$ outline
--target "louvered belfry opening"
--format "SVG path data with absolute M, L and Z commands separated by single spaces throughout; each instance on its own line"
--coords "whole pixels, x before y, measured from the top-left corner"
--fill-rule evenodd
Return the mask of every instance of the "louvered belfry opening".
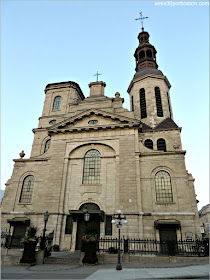
M 166 143 L 164 139 L 161 138 L 157 140 L 157 150 L 161 150 L 166 152 Z
M 145 118 L 147 117 L 146 102 L 145 94 L 145 90 L 146 89 L 142 88 L 140 90 L 140 105 L 141 115 L 141 119 Z
M 159 117 L 163 117 L 162 103 L 161 99 L 161 95 L 159 87 L 155 87 L 155 95 L 156 99 L 157 115 Z
M 153 149 L 153 141 L 150 139 L 146 139 L 144 143 L 145 146 L 150 149 Z

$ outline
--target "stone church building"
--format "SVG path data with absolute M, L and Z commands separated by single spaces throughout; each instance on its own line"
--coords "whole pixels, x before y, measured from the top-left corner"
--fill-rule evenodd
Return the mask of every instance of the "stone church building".
M 170 93 L 170 83 L 165 75 L 158 68 L 156 57 L 156 49 L 149 41 L 149 34 L 143 28 L 138 36 L 139 44 L 134 54 L 136 62 L 135 74 L 127 90 L 130 98 L 130 110 L 122 108 L 124 100 L 118 92 L 111 98 L 105 95 L 106 84 L 101 81 L 89 83 L 90 92 L 89 97 L 85 97 L 79 85 L 73 81 L 49 84 L 45 87 L 45 100 L 38 127 L 33 129 L 34 137 L 30 158 L 24 158 L 22 153 L 20 159 L 14 159 L 15 164 L 12 176 L 6 184 L 5 194 L 2 203 L 2 227 L 14 235 L 25 234 L 28 225 L 37 227 L 39 235 L 43 232 L 44 224 L 44 212 L 49 211 L 49 219 L 47 225 L 47 233 L 54 231 L 54 238 L 53 243 L 59 245 L 61 250 L 65 249 L 73 251 L 81 248 L 81 238 L 86 229 L 99 233 L 101 237 L 117 237 L 117 228 L 111 224 L 112 216 L 120 208 L 126 217 L 128 222 L 122 229 L 122 235 L 135 238 L 163 240 L 167 239 L 176 240 L 191 235 L 193 239 L 200 236 L 199 222 L 193 176 L 187 172 L 185 165 L 185 152 L 182 148 L 180 135 L 181 129 L 174 121 Z M 84 214 L 86 210 L 90 213 L 90 220 L 85 225 Z

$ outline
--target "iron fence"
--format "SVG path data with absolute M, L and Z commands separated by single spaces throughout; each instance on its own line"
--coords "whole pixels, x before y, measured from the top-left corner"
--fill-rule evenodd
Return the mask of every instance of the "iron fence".
M 100 252 L 117 253 L 118 243 L 118 239 L 116 238 L 100 238 L 98 246 L 98 251 Z M 121 238 L 120 241 L 120 250 L 123 251 L 123 238 Z
M 121 251 L 128 254 L 153 255 L 172 255 L 181 256 L 209 256 L 209 244 L 208 240 L 189 240 L 169 241 L 171 240 L 162 241 L 143 239 L 122 238 L 120 241 L 121 246 Z M 99 241 L 99 252 L 117 253 L 118 243 L 118 238 L 101 238 Z

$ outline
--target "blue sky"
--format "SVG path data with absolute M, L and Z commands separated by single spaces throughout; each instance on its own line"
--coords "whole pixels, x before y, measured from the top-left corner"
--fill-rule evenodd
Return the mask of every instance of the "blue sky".
M 209 190 L 208 186 L 209 172 L 209 46 L 209 10 L 208 1 L 191 1 L 197 4 L 192 6 L 156 6 L 156 1 L 1 1 L 1 123 L 2 127 L 1 156 L 2 163 L 1 178 L 1 189 L 5 188 L 4 184 L 11 177 L 14 163 L 11 159 L 18 158 L 20 151 L 24 150 L 26 154 L 25 158 L 29 158 L 33 141 L 32 129 L 38 127 L 38 119 L 41 115 L 45 96 L 44 89 L 47 84 L 65 81 L 74 81 L 79 84 L 85 96 L 89 95 L 89 83 L 95 81 L 94 75 L 98 70 L 102 75 L 99 80 L 106 82 L 105 95 L 112 97 L 118 91 L 125 100 L 124 107 L 129 109 L 129 102 L 127 89 L 135 71 L 135 60 L 133 55 L 138 44 L 137 36 L 141 29 L 141 21 L 135 21 L 141 10 L 144 16 L 148 16 L 144 23 L 145 29 L 150 35 L 150 43 L 156 47 L 159 68 L 169 80 L 172 86 L 170 93 L 171 97 L 174 120 L 182 129 L 181 133 L 183 149 L 187 150 L 186 159 L 186 167 L 195 179 L 195 186 L 197 197 L 200 201 L 198 209 L 209 202 Z M 192 2 L 188 0 L 183 2 Z

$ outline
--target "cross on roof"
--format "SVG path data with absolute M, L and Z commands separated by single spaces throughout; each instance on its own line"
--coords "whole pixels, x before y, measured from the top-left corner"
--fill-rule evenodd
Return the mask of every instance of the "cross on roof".
M 97 83 L 98 81 L 98 76 L 103 74 L 99 74 L 97 70 L 97 73 L 92 76 L 97 76 Z
M 143 30 L 143 20 L 149 17 L 143 17 L 142 12 L 140 12 L 140 18 L 134 19 L 137 20 L 141 20 L 142 28 Z

